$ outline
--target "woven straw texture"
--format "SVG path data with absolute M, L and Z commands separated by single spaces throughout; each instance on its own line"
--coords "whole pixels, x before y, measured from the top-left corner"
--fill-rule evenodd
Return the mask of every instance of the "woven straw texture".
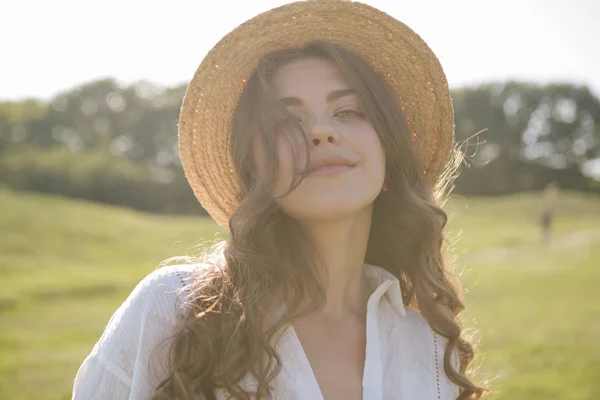
M 228 230 L 229 217 L 237 207 L 239 192 L 228 145 L 232 115 L 247 81 L 258 65 L 260 58 L 266 53 L 292 47 L 301 47 L 315 40 L 324 40 L 340 46 L 362 57 L 383 77 L 395 92 L 406 119 L 424 178 L 434 185 L 445 166 L 452 144 L 454 133 L 453 111 L 447 80 L 438 59 L 427 45 L 414 31 L 392 17 L 370 6 L 355 2 L 335 0 L 295 2 L 263 13 L 247 21 L 225 36 L 206 56 L 198 68 L 186 91 L 179 119 L 179 151 L 186 176 L 198 200 L 216 222 Z

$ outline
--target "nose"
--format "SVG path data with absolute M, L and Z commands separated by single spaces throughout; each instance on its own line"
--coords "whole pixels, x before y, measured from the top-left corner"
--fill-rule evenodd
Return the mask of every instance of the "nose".
M 310 131 L 308 136 L 308 140 L 311 148 L 324 145 L 328 143 L 332 144 L 339 143 L 340 139 L 339 134 L 334 131 L 330 126 L 324 124 L 322 125 L 314 126 Z

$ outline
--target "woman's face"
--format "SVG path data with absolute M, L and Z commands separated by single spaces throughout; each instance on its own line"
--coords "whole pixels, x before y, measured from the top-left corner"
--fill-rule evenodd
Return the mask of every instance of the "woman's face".
M 385 175 L 385 158 L 383 149 L 377 134 L 363 112 L 358 98 L 349 84 L 333 64 L 325 60 L 307 59 L 289 63 L 279 69 L 272 78 L 276 96 L 300 122 L 309 142 L 310 158 L 303 180 L 292 192 L 278 200 L 280 207 L 293 218 L 305 221 L 321 221 L 342 218 L 370 207 L 382 189 Z M 292 149 L 286 140 L 282 138 L 278 141 L 279 174 L 276 184 L 276 196 L 288 191 L 292 182 L 294 165 Z

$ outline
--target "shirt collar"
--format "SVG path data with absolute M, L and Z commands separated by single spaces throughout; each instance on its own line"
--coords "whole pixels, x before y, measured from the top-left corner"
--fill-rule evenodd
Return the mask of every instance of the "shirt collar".
M 393 274 L 381 267 L 369 264 L 365 264 L 365 276 L 370 284 L 374 291 L 370 299 L 379 302 L 384 295 L 387 297 L 392 307 L 399 315 L 404 316 L 406 315 L 404 304 L 399 281 Z M 380 288 L 384 288 L 381 290 L 377 290 Z
M 369 264 L 364 264 L 364 271 L 366 279 L 375 292 L 369 297 L 369 302 L 379 303 L 382 297 L 385 295 L 395 312 L 402 316 L 406 316 L 399 280 L 393 274 L 381 267 Z M 281 305 L 275 312 L 269 314 L 267 323 L 270 325 L 279 319 L 285 310 L 285 305 Z

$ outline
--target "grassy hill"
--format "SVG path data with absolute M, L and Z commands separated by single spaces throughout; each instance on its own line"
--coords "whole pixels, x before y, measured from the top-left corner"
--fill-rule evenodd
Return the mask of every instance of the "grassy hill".
M 452 217 L 448 235 L 456 240 L 457 272 L 462 273 L 468 310 L 461 319 L 470 332 L 476 327 L 481 366 L 479 376 L 492 379 L 491 386 L 497 399 L 600 399 L 600 296 L 597 290 L 600 274 L 600 198 L 564 192 L 559 198 L 555 238 L 550 248 L 542 248 L 536 224 L 540 200 L 538 193 L 488 199 L 455 198 L 445 207 Z M 72 382 L 78 367 L 99 337 L 111 315 L 140 279 L 168 257 L 193 253 L 195 244 L 223 237 L 215 224 L 206 218 L 151 215 L 125 209 L 37 194 L 16 193 L 0 187 L 0 399 L 47 400 L 65 400 L 70 398 Z

